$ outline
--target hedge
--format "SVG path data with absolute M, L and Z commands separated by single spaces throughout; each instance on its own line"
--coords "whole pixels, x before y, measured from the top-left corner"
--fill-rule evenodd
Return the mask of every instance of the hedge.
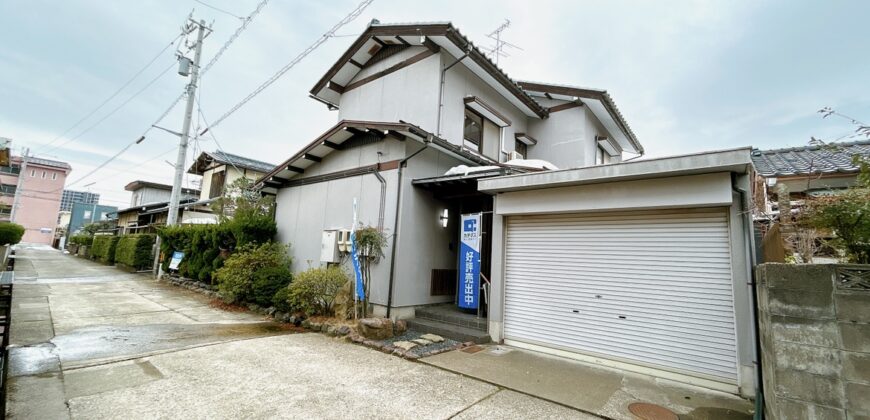
M 81 245 L 91 246 L 93 242 L 93 236 L 89 235 L 74 235 L 70 237 L 69 242 L 70 244 Z
M 238 246 L 242 246 L 246 244 L 263 244 L 269 242 L 276 232 L 276 226 L 270 215 L 256 217 L 239 217 L 216 224 L 168 226 L 159 229 L 158 234 L 161 238 L 161 252 L 164 256 L 163 265 L 163 270 L 167 272 L 173 251 L 180 251 L 184 252 L 184 257 L 178 268 L 179 275 L 202 282 L 213 282 L 213 272 L 222 267 L 226 256 Z
M 106 264 L 113 264 L 115 260 L 116 247 L 121 237 L 113 235 L 95 235 L 93 238 L 90 254 L 90 258 Z
M 5 223 L 0 223 L 0 245 L 13 245 L 19 243 L 22 237 L 25 232 L 25 228 L 21 225 L 14 223 L 9 222 Z
M 137 270 L 147 269 L 152 265 L 152 249 L 156 236 L 152 234 L 135 234 L 133 235 L 125 235 L 121 236 L 116 245 L 115 262 Z

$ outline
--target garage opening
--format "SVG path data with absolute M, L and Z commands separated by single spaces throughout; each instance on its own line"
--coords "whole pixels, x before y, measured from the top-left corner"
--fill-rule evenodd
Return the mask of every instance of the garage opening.
M 737 361 L 728 214 L 724 208 L 510 216 L 506 218 L 504 336 L 507 344 L 530 345 L 559 352 L 584 355 L 731 384 L 737 383 Z

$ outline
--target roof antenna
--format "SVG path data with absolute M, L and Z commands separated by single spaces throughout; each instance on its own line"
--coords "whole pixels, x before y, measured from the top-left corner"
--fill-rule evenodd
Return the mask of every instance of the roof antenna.
M 505 19 L 505 22 L 495 29 L 494 31 L 487 35 L 487 37 L 495 41 L 494 45 L 488 48 L 484 48 L 488 53 L 491 59 L 493 59 L 498 66 L 499 62 L 500 56 L 509 57 L 510 55 L 505 52 L 504 53 L 505 47 L 510 47 L 522 51 L 524 50 L 520 47 L 501 39 L 501 34 L 510 26 L 511 22 L 509 19 Z

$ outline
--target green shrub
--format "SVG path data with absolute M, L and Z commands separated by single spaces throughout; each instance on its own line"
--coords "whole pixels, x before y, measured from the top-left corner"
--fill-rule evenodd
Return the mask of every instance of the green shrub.
M 271 267 L 264 267 L 254 273 L 251 288 L 251 293 L 248 300 L 262 307 L 267 307 L 273 305 L 273 299 L 279 290 L 286 289 L 292 280 L 292 272 L 287 265 Z
M 253 302 L 259 300 L 267 305 L 271 302 L 271 298 L 280 286 L 275 287 L 274 283 L 284 282 L 284 284 L 290 282 L 289 271 L 291 260 L 288 254 L 287 246 L 275 243 L 266 243 L 261 245 L 249 244 L 239 248 L 224 262 L 224 266 L 213 273 L 218 285 L 218 292 L 224 301 L 231 303 Z M 282 278 L 281 268 L 287 269 L 284 273 L 288 274 L 287 278 Z M 266 299 L 263 295 L 269 290 L 273 290 Z M 255 282 L 259 283 L 257 287 L 253 286 Z M 263 270 L 263 274 L 258 275 Z
M 147 269 L 152 265 L 152 249 L 156 235 L 150 234 L 135 234 L 133 235 L 125 235 L 121 236 L 116 246 L 115 258 L 115 262 L 137 270 Z
M 290 304 L 289 299 L 290 295 L 290 291 L 289 286 L 285 286 L 276 291 L 272 299 L 272 306 L 276 308 L 276 311 L 288 313 L 291 313 L 296 310 Z
M 0 245 L 13 245 L 19 243 L 25 232 L 25 228 L 21 225 L 14 223 L 9 222 L 0 223 Z
M 93 236 L 89 235 L 74 235 L 69 238 L 69 243 L 79 245 L 91 246 L 93 241 Z
M 116 247 L 120 237 L 113 235 L 94 235 L 92 246 L 90 252 L 90 258 L 106 264 L 113 264 L 115 260 Z
M 341 268 L 335 266 L 326 268 L 313 268 L 299 273 L 289 287 L 289 293 L 288 302 L 291 308 L 302 311 L 309 315 L 331 315 L 333 303 L 338 292 L 344 284 L 349 281 L 349 277 Z
M 845 253 L 851 263 L 866 264 L 870 263 L 870 188 L 852 188 L 845 191 L 830 195 L 817 197 L 807 202 L 807 207 L 804 217 L 807 223 L 814 228 L 829 230 L 836 235 L 831 244 Z

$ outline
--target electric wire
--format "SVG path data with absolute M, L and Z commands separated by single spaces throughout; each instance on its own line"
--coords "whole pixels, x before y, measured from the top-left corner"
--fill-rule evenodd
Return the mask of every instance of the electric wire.
M 146 70 L 159 59 L 161 55 L 178 41 L 183 35 L 179 34 L 168 44 L 162 49 L 147 63 L 141 68 L 120 87 L 93 109 L 67 129 L 48 143 L 41 147 L 40 149 L 49 147 L 62 138 L 68 133 L 73 130 L 96 113 L 125 89 Z
M 244 20 L 245 18 L 242 17 L 232 13 L 228 11 L 211 5 L 204 2 L 200 0 L 194 0 L 195 2 L 214 10 L 228 15 L 234 17 L 238 19 Z
M 94 174 L 128 150 L 132 146 L 141 142 L 150 131 L 165 118 L 186 95 L 186 91 L 180 94 L 152 124 L 148 126 L 138 138 L 126 146 L 118 153 L 107 160 L 84 176 L 80 177 L 67 186 L 72 186 L 86 179 Z M 256 15 L 258 15 L 268 2 L 268 0 L 262 0 L 253 11 L 236 30 L 206 65 L 200 73 L 202 77 L 219 59 L 229 47 L 248 26 Z
M 350 13 L 346 16 L 298 55 L 239 102 L 228 110 L 204 130 L 201 135 L 222 123 L 227 118 L 238 110 L 284 75 L 288 71 L 328 40 L 341 28 L 357 18 L 374 0 L 364 0 Z

